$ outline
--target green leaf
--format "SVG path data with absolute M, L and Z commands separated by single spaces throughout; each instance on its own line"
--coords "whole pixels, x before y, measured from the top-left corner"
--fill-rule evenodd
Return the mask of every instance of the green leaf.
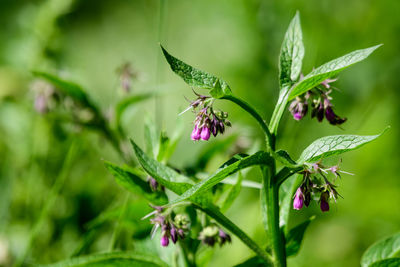
M 179 195 L 183 194 L 187 190 L 192 187 L 191 183 L 192 183 L 190 179 L 178 173 L 174 170 L 162 164 L 146 155 L 136 144 L 132 139 L 131 143 L 135 152 L 136 156 L 138 160 L 141 165 L 150 176 L 157 180 L 157 182 L 164 186 L 173 192 Z
M 227 196 L 222 204 L 221 209 L 222 213 L 223 212 L 227 211 L 234 201 L 238 196 L 241 190 L 242 185 L 243 175 L 239 172 L 236 184 L 232 187 Z
M 109 162 L 105 162 L 106 167 L 116 179 L 117 183 L 129 191 L 137 195 L 141 195 L 151 202 L 157 205 L 163 205 L 167 203 L 168 199 L 164 192 L 153 192 L 150 187 L 148 183 L 143 180 L 137 175 L 130 171 L 129 169 L 120 167 L 114 164 Z
M 107 267 L 111 266 L 118 267 L 129 267 L 127 266 L 138 267 L 140 266 L 145 267 L 158 267 L 163 266 L 167 267 L 168 265 L 153 255 L 138 254 L 135 252 L 112 252 L 114 253 L 95 254 L 82 257 L 74 258 L 69 259 L 61 262 L 47 265 L 42 265 L 40 266 L 55 267 L 90 267 Z
M 41 78 L 45 80 L 53 85 L 64 94 L 69 96 L 85 105 L 93 108 L 95 106 L 89 99 L 86 93 L 82 88 L 82 87 L 75 83 L 68 81 L 62 79 L 54 75 L 48 73 L 36 71 L 35 72 L 34 70 L 33 75 L 39 78 Z
M 161 46 L 164 55 L 172 70 L 184 80 L 187 84 L 191 86 L 210 90 L 210 94 L 215 98 L 220 98 L 224 96 L 232 94 L 231 90 L 228 84 L 224 81 L 206 72 L 197 69 L 191 66 L 176 58 L 171 55 Z
M 279 61 L 280 73 L 279 75 L 280 79 L 280 87 L 282 88 L 287 85 L 291 86 L 295 82 L 296 82 L 300 74 L 302 65 L 302 61 L 304 56 L 304 48 L 302 40 L 302 33 L 301 29 L 299 13 L 297 12 L 295 16 L 292 20 L 285 35 L 284 40 L 282 44 Z
M 297 96 L 302 94 L 318 85 L 323 81 L 327 79 L 336 76 L 340 72 L 348 67 L 365 59 L 375 50 L 382 45 L 378 45 L 369 48 L 357 50 L 343 56 L 339 58 L 333 60 L 317 68 L 304 77 L 304 79 L 294 86 L 290 93 L 289 100 L 293 99 Z
M 196 199 L 197 196 L 200 196 L 206 192 L 225 178 L 245 168 L 256 165 L 271 165 L 273 162 L 273 158 L 269 156 L 269 154 L 263 151 L 260 151 L 252 155 L 245 157 L 225 167 L 219 169 L 212 175 L 207 178 L 196 184 L 191 188 L 182 194 L 181 196 L 169 203 L 170 205 L 178 203 L 187 200 L 191 200 Z
M 144 132 L 145 150 L 148 155 L 152 158 L 154 158 L 155 150 L 158 144 L 157 145 L 157 140 L 156 127 L 154 121 L 148 116 L 145 117 Z
M 239 264 L 238 264 L 233 267 L 250 267 L 248 266 L 255 267 L 263 267 L 274 266 L 272 265 L 265 265 L 265 263 L 262 258 L 259 257 L 259 256 L 256 256 L 252 257 Z
M 343 153 L 349 151 L 356 149 L 374 140 L 383 134 L 386 130 L 380 134 L 376 135 L 365 136 L 353 135 L 341 135 L 327 136 L 316 140 L 303 151 L 298 161 L 298 162 L 302 163 L 307 162 L 314 162 L 320 159 L 329 157 L 334 155 L 338 155 Z
M 389 258 L 391 259 L 387 259 L 375 262 L 372 264 L 368 266 L 370 267 L 396 267 L 400 266 L 400 258 Z
M 165 131 L 161 131 L 159 139 L 159 148 L 158 150 L 157 161 L 164 163 L 166 163 L 165 160 L 164 160 L 169 146 L 170 140 Z
M 289 257 L 297 254 L 300 249 L 301 243 L 303 239 L 305 231 L 311 222 L 313 220 L 314 220 L 315 216 L 314 216 L 290 230 L 286 238 L 286 256 Z
M 286 226 L 287 226 L 289 219 L 290 211 L 292 207 L 292 200 L 295 192 L 301 181 L 302 177 L 301 175 L 295 175 L 295 177 L 291 177 L 291 178 L 286 180 L 280 187 L 280 192 L 279 196 L 280 200 L 280 227 L 284 227 L 286 233 L 287 229 Z
M 397 233 L 394 235 L 379 241 L 375 243 L 366 250 L 361 259 L 361 267 L 365 267 L 369 266 L 375 262 L 396 256 L 396 254 L 400 252 L 400 233 Z M 386 266 L 384 265 L 377 265 L 380 266 Z
M 131 106 L 137 103 L 141 102 L 150 98 L 154 96 L 154 94 L 152 93 L 143 93 L 145 94 L 136 95 L 125 98 L 121 101 L 119 102 L 115 108 L 115 116 L 117 125 L 120 125 L 120 123 L 123 113 Z

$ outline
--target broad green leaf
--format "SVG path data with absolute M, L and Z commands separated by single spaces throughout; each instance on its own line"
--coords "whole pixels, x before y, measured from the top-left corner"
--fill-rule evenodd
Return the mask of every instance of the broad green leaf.
M 188 200 L 194 199 L 207 191 L 220 182 L 225 178 L 245 168 L 256 165 L 271 165 L 273 161 L 273 158 L 269 156 L 269 154 L 263 151 L 260 151 L 252 155 L 245 157 L 225 167 L 219 169 L 212 175 L 198 183 L 182 194 L 181 196 L 169 203 L 170 205 L 178 203 L 190 199 Z
M 368 266 L 370 267 L 396 267 L 400 266 L 400 258 L 389 258 L 391 259 L 387 259 L 375 262 L 372 264 Z
M 82 88 L 82 87 L 75 83 L 68 81 L 62 79 L 52 74 L 47 73 L 43 72 L 35 71 L 34 70 L 33 75 L 39 78 L 41 78 L 52 84 L 54 86 L 64 94 L 69 96 L 73 98 L 75 100 L 80 102 L 86 106 L 88 106 L 92 108 L 96 106 L 89 100 L 89 99 L 86 93 Z
M 157 205 L 163 205 L 167 203 L 168 199 L 164 192 L 153 192 L 150 187 L 148 183 L 143 180 L 137 175 L 130 171 L 129 169 L 118 166 L 109 162 L 105 162 L 106 167 L 116 179 L 117 183 L 129 191 L 137 195 L 141 195 L 151 202 Z
M 191 66 L 176 58 L 171 55 L 161 46 L 164 55 L 172 70 L 184 80 L 187 84 L 191 86 L 210 90 L 210 94 L 215 98 L 220 98 L 224 96 L 232 94 L 229 85 L 224 81 L 206 72 L 197 69 Z
M 297 254 L 300 249 L 301 243 L 303 239 L 305 231 L 311 222 L 315 217 L 315 216 L 311 217 L 311 218 L 291 229 L 286 237 L 286 256 L 289 257 Z
M 366 250 L 363 255 L 361 259 L 361 267 L 365 267 L 369 266 L 375 262 L 396 256 L 400 251 L 400 233 L 396 233 L 396 234 L 385 239 L 379 241 L 375 243 Z M 377 265 L 380 266 L 382 265 Z
M 287 85 L 291 86 L 294 82 L 296 82 L 300 74 L 302 65 L 302 61 L 304 56 L 304 48 L 302 40 L 302 33 L 301 29 L 299 13 L 297 12 L 295 16 L 292 20 L 285 35 L 284 40 L 282 44 L 279 61 L 280 73 L 279 75 L 280 79 L 280 85 L 281 89 Z
M 364 136 L 354 135 L 341 135 L 327 136 L 316 140 L 303 151 L 298 161 L 298 162 L 302 163 L 307 162 L 314 162 L 320 159 L 329 157 L 334 155 L 338 155 L 343 153 L 349 151 L 356 149 L 372 141 L 377 138 L 385 132 L 377 135 Z
M 382 45 L 377 45 L 372 47 L 364 49 L 357 50 L 322 65 L 311 72 L 295 85 L 291 91 L 289 97 L 289 101 L 295 97 L 304 93 L 320 84 L 323 81 L 327 79 L 336 76 L 340 72 L 348 67 L 365 59 L 375 50 Z
M 178 173 L 174 170 L 162 164 L 146 155 L 136 144 L 132 139 L 131 143 L 135 152 L 136 156 L 138 160 L 141 165 L 150 176 L 157 180 L 157 182 L 164 186 L 173 192 L 179 195 L 183 194 L 187 190 L 192 187 L 191 183 L 192 183 L 190 179 Z
M 240 192 L 242 185 L 243 175 L 239 172 L 236 184 L 232 187 L 227 196 L 222 204 L 221 209 L 222 213 L 223 212 L 227 211 L 234 201 L 238 196 Z
M 130 267 L 128 266 L 137 267 L 163 267 L 163 266 L 167 267 L 168 265 L 153 255 L 138 254 L 135 252 L 112 252 L 114 253 L 95 254 L 76 258 L 72 258 L 58 263 L 46 265 L 42 265 L 40 266 L 55 267 L 107 267 L 111 266 L 118 267 Z
M 115 114 L 116 124 L 119 125 L 123 114 L 127 109 L 128 108 L 137 103 L 141 102 L 150 98 L 154 96 L 154 94 L 152 93 L 143 93 L 145 94 L 136 95 L 125 98 L 121 101 L 119 102 L 115 108 Z

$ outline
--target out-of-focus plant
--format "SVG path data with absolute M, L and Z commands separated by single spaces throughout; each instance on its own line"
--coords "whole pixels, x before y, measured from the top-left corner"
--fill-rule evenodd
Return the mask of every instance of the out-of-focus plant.
M 356 149 L 380 136 L 340 135 L 322 137 L 308 146 L 296 161 L 285 150 L 277 149 L 278 128 L 283 115 L 288 106 L 293 118 L 299 121 L 309 113 L 321 123 L 325 118 L 332 125 L 339 126 L 347 121 L 333 111 L 332 84 L 340 72 L 350 66 L 367 58 L 380 45 L 355 51 L 320 66 L 306 75 L 301 74 L 304 51 L 299 14 L 295 15 L 285 35 L 279 59 L 279 97 L 269 123 L 249 104 L 234 94 L 227 82 L 213 75 L 195 68 L 174 57 L 162 47 L 162 51 L 173 72 L 180 76 L 193 89 L 195 97 L 187 109 L 196 113 L 190 138 L 195 141 L 206 141 L 223 133 L 235 121 L 225 112 L 213 106 L 218 100 L 227 100 L 237 105 L 257 121 L 265 135 L 265 149 L 249 155 L 241 153 L 234 156 L 205 178 L 201 174 L 202 169 L 198 166 L 180 170 L 169 165 L 169 160 L 179 138 L 170 138 L 163 132 L 157 142 L 150 134 L 146 134 L 146 153 L 134 140 L 130 140 L 141 169 L 133 165 L 121 166 L 108 162 L 104 164 L 123 188 L 148 200 L 154 210 L 143 218 L 151 221 L 152 229 L 147 232 L 151 237 L 158 235 L 159 243 L 158 257 L 151 257 L 139 250 L 123 253 L 111 253 L 68 260 L 56 266 L 90 266 L 96 264 L 123 266 L 138 264 L 149 266 L 162 266 L 171 265 L 194 266 L 207 263 L 207 257 L 202 253 L 205 247 L 229 245 L 234 235 L 253 251 L 256 255 L 238 266 L 286 266 L 287 258 L 298 254 L 306 229 L 315 216 L 292 228 L 288 228 L 290 205 L 296 210 L 308 207 L 313 200 L 318 203 L 322 212 L 328 212 L 332 201 L 336 202 L 340 196 L 334 181 L 343 174 L 350 174 L 340 169 L 339 165 L 328 165 L 323 161 L 332 156 Z M 129 97 L 116 106 L 114 116 L 114 125 L 110 123 L 79 86 L 62 80 L 48 74 L 35 73 L 59 89 L 61 94 L 72 99 L 73 104 L 82 107 L 75 109 L 86 114 L 73 114 L 74 121 L 79 125 L 93 128 L 104 134 L 125 159 L 129 157 L 120 146 L 124 136 L 119 119 L 125 107 L 144 96 Z M 247 186 L 240 172 L 248 167 L 259 167 L 261 171 L 260 198 L 264 226 L 268 239 L 259 245 L 237 225 L 223 214 L 239 194 L 241 186 Z M 52 102 L 47 99 L 55 94 L 52 90 L 44 90 L 36 102 L 37 111 L 44 112 Z M 123 72 L 122 87 L 128 90 L 130 86 L 125 80 L 134 74 L 126 65 Z M 236 183 L 231 188 L 221 185 L 238 172 Z M 373 260 L 368 251 L 363 259 L 363 266 L 367 266 L 383 257 Z M 162 252 L 165 248 L 175 252 L 167 256 Z M 201 94 L 197 89 L 206 89 L 209 94 Z M 177 250 L 171 250 L 172 245 L 177 245 Z M 148 125 L 147 133 L 152 131 Z

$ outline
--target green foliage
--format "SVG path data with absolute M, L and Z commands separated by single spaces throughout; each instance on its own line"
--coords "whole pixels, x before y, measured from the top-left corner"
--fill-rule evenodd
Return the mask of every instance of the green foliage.
M 135 95 L 125 98 L 118 103 L 115 108 L 115 112 L 116 124 L 119 125 L 122 117 L 125 111 L 131 106 L 141 102 L 149 99 L 155 95 L 152 93 L 145 93 L 143 94 Z
M 396 267 L 400 266 L 400 258 L 389 258 L 391 259 L 387 259 L 375 262 L 372 264 L 368 266 L 372 267 Z
M 400 249 L 400 233 L 397 233 L 394 235 L 379 241 L 375 243 L 366 250 L 362 257 L 361 262 L 361 266 L 364 267 L 372 266 L 376 267 L 385 266 L 399 266 L 395 264 L 395 262 L 399 263 L 399 258 L 395 259 L 387 260 L 385 259 L 388 259 L 399 255 Z M 380 262 L 381 260 L 386 260 L 386 261 Z
M 327 79 L 335 76 L 343 70 L 352 65 L 361 61 L 365 59 L 374 51 L 382 45 L 377 45 L 372 47 L 364 49 L 357 50 L 322 65 L 314 70 L 304 77 L 300 82 L 295 85 L 291 91 L 289 96 L 289 100 L 293 99 L 293 98 L 306 92 L 312 88 L 317 86 L 323 81 Z
M 234 200 L 238 197 L 242 187 L 243 175 L 239 172 L 236 184 L 231 188 L 227 196 L 224 200 L 221 206 L 221 211 L 223 212 L 227 211 L 232 204 L 233 204 Z
M 127 168 L 118 167 L 118 166 L 114 164 L 109 162 L 105 162 L 105 165 L 110 172 L 114 176 L 117 183 L 132 193 L 143 196 L 149 201 L 154 204 L 159 205 L 163 205 L 167 203 L 168 199 L 164 192 L 153 192 L 148 183 L 143 180 L 137 175 Z
M 164 55 L 172 70 L 184 80 L 187 84 L 191 86 L 210 90 L 210 94 L 215 98 L 221 98 L 232 94 L 229 86 L 226 82 L 221 79 L 214 76 L 206 72 L 196 69 L 171 55 L 161 46 Z
M 327 136 L 316 140 L 303 151 L 298 161 L 301 162 L 314 162 L 320 160 L 320 159 L 329 157 L 334 155 L 338 155 L 358 148 L 378 138 L 381 134 L 377 135 L 366 136 L 352 135 L 341 135 Z
M 287 86 L 291 86 L 298 79 L 301 72 L 302 62 L 304 55 L 304 46 L 302 40 L 302 34 L 300 22 L 300 17 L 298 11 L 295 16 L 291 22 L 283 40 L 282 46 L 280 54 L 279 64 L 280 74 L 279 73 L 280 81 L 280 87 L 283 88 Z
M 296 255 L 299 252 L 304 235 L 306 230 L 311 222 L 311 221 L 315 219 L 315 216 L 314 216 L 290 230 L 285 238 L 286 240 L 286 256 L 288 257 Z
M 138 254 L 134 252 L 115 252 L 111 253 L 97 254 L 92 255 L 69 259 L 58 263 L 47 265 L 43 265 L 41 266 L 52 267 L 102 267 L 114 266 L 117 267 L 140 267 L 138 266 L 147 267 L 167 267 L 168 265 L 153 255 Z

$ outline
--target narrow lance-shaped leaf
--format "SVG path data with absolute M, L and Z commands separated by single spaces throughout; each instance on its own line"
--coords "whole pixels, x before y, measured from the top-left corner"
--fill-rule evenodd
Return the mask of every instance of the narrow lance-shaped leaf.
M 210 90 L 210 94 L 215 98 L 220 98 L 232 94 L 229 86 L 226 82 L 221 79 L 216 77 L 213 75 L 195 68 L 174 57 L 170 54 L 161 46 L 164 55 L 172 70 L 184 80 L 187 84 L 191 86 Z
M 400 258 L 398 257 L 396 258 L 392 258 L 379 261 L 372 263 L 374 264 L 369 265 L 369 267 L 396 267 L 400 266 Z
M 157 257 L 151 255 L 139 254 L 135 252 L 115 252 L 111 253 L 95 254 L 81 257 L 73 258 L 60 262 L 54 264 L 44 265 L 40 266 L 55 267 L 104 267 L 108 266 L 123 267 L 147 266 L 150 267 L 167 267 L 168 265 Z
M 289 257 L 297 254 L 300 249 L 301 244 L 304 236 L 304 234 L 307 228 L 311 222 L 315 217 L 311 217 L 311 218 L 291 229 L 286 237 L 286 256 Z
M 300 74 L 302 65 L 302 61 L 304 56 L 304 48 L 302 40 L 302 33 L 301 29 L 299 13 L 297 12 L 290 24 L 284 38 L 281 49 L 279 62 L 280 72 L 279 76 L 280 78 L 280 87 L 282 88 L 286 85 L 291 86 L 298 78 Z
M 341 135 L 327 136 L 316 140 L 303 151 L 298 161 L 298 162 L 302 163 L 307 162 L 314 162 L 320 160 L 318 159 L 326 158 L 330 156 L 336 155 L 359 148 L 363 145 L 369 143 L 384 133 L 377 135 L 364 136 L 354 135 Z
M 156 181 L 170 190 L 175 193 L 179 195 L 183 194 L 185 191 L 192 187 L 190 179 L 178 173 L 174 170 L 166 166 L 147 156 L 133 140 L 130 140 L 138 160 L 141 165 L 149 175 L 151 175 Z
M 362 257 L 361 262 L 361 267 L 365 267 L 369 266 L 375 262 L 396 256 L 400 251 L 400 233 L 396 233 L 395 235 L 389 237 L 375 243 L 366 250 Z M 377 265 L 380 266 L 385 266 L 383 265 Z
M 224 201 L 221 206 L 221 211 L 223 212 L 227 211 L 234 201 L 238 196 L 241 190 L 242 185 L 243 175 L 239 172 L 236 184 L 232 187 Z
M 241 159 L 223 168 L 218 169 L 216 173 L 196 184 L 191 188 L 185 192 L 181 196 L 169 203 L 170 205 L 174 204 L 190 199 L 190 200 L 195 199 L 202 194 L 206 192 L 215 185 L 221 181 L 225 178 L 237 172 L 242 169 L 252 166 L 259 165 L 271 165 L 273 161 L 273 158 L 269 156 L 269 154 L 263 151 L 259 151 L 259 152 Z
M 132 172 L 126 168 L 123 168 L 109 162 L 104 162 L 107 168 L 115 178 L 117 183 L 129 191 L 137 195 L 141 195 L 151 202 L 157 205 L 163 205 L 167 203 L 168 199 L 164 192 L 153 192 L 150 187 L 148 183 L 143 180 L 137 175 Z
M 368 48 L 354 51 L 339 58 L 333 60 L 317 68 L 310 73 L 306 76 L 298 84 L 293 87 L 289 96 L 289 101 L 297 96 L 302 94 L 316 86 L 326 79 L 331 78 L 335 76 L 340 72 L 346 68 L 365 59 L 375 50 L 382 45 L 378 45 Z

